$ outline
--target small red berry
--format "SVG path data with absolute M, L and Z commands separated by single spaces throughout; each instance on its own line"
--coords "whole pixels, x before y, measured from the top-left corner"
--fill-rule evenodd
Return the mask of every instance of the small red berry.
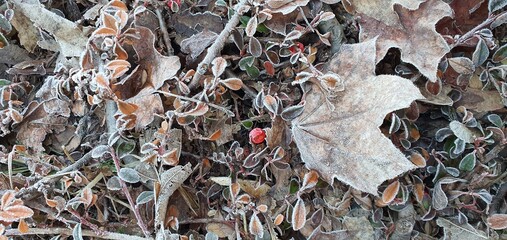
M 249 134 L 250 141 L 255 144 L 259 144 L 265 141 L 266 135 L 264 131 L 260 128 L 255 128 L 251 130 Z

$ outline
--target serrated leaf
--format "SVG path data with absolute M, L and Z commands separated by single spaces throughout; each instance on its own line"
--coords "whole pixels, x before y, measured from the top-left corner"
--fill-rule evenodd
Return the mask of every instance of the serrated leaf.
M 359 0 L 348 0 L 360 17 L 359 23 L 361 28 L 360 33 L 360 42 L 378 37 L 376 55 L 376 63 L 383 59 L 389 49 L 395 47 L 400 49 L 402 61 L 413 65 L 426 77 L 433 82 L 437 81 L 437 69 L 441 59 L 450 49 L 446 41 L 435 29 L 435 24 L 443 18 L 452 16 L 453 12 L 449 5 L 440 0 L 391 0 L 381 1 Z
M 137 171 L 131 168 L 123 168 L 118 172 L 118 176 L 124 181 L 130 183 L 136 183 L 140 181 L 140 177 Z
M 473 151 L 465 156 L 460 162 L 459 165 L 459 169 L 465 171 L 472 171 L 474 168 L 476 164 L 476 156 L 475 151 Z
M 457 224 L 444 218 L 440 217 L 436 220 L 437 225 L 444 228 L 444 234 L 443 239 L 456 240 L 471 240 L 484 239 L 488 239 L 488 236 L 482 231 L 476 229 L 467 223 L 463 224 Z
M 317 170 L 325 181 L 332 183 L 335 178 L 359 190 L 376 195 L 378 186 L 384 182 L 416 167 L 377 129 L 383 122 L 385 115 L 396 110 L 409 106 L 413 100 L 424 98 L 416 87 L 408 80 L 400 77 L 389 75 L 375 76 L 375 39 L 362 43 L 350 45 L 343 45 L 341 51 L 329 62 L 330 70 L 339 75 L 344 82 L 345 88 L 337 97 L 329 100 L 319 87 L 313 85 L 305 100 L 306 104 L 304 111 L 300 116 L 292 121 L 292 131 L 295 141 L 307 168 Z M 327 100 L 335 107 L 333 112 L 326 103 Z

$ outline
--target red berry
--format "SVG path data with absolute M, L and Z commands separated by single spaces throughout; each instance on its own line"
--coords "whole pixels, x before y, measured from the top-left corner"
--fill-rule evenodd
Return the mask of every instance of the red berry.
M 255 128 L 251 130 L 249 134 L 250 141 L 255 144 L 259 144 L 265 141 L 266 135 L 264 131 L 260 128 Z

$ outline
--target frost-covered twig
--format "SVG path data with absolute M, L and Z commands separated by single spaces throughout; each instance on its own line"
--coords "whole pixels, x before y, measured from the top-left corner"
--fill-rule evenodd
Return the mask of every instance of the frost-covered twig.
M 223 48 L 231 32 L 238 24 L 240 20 L 240 17 L 243 13 L 243 7 L 247 4 L 248 0 L 240 0 L 238 4 L 235 7 L 235 12 L 213 44 L 208 48 L 207 53 L 205 57 L 202 62 L 198 66 L 196 72 L 192 79 L 191 83 L 188 85 L 191 90 L 196 88 L 202 75 L 206 73 L 210 64 L 220 52 Z

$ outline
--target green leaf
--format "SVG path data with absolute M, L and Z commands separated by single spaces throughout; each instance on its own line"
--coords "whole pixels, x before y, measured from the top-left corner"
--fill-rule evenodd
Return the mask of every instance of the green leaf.
M 217 0 L 215 3 L 216 6 L 225 7 L 227 7 L 227 3 L 223 0 Z
M 501 117 L 496 114 L 491 114 L 487 116 L 488 120 L 497 127 L 499 128 L 503 128 L 504 123 L 503 122 L 501 118 Z
M 238 64 L 241 70 L 245 71 L 248 68 L 246 67 L 251 67 L 253 65 L 255 58 L 252 56 L 247 56 L 249 57 L 245 57 L 240 60 Z
M 12 27 L 8 19 L 4 17 L 1 13 L 0 16 L 0 29 L 5 30 L 3 31 L 7 33 L 11 32 L 12 28 Z
M 494 53 L 492 58 L 493 62 L 497 63 L 502 61 L 507 58 L 507 44 L 505 44 L 498 49 Z
M 465 171 L 469 171 L 473 170 L 476 164 L 476 158 L 475 151 L 473 151 L 465 156 L 460 162 L 459 167 L 459 169 Z
M 246 121 L 242 121 L 241 124 L 247 129 L 251 129 L 253 127 L 253 123 L 252 121 L 244 120 Z
M 473 62 L 476 67 L 477 67 L 483 64 L 487 59 L 489 55 L 489 50 L 484 40 L 481 38 L 473 54 L 472 59 Z
M 154 192 L 152 191 L 144 191 L 137 197 L 136 201 L 136 205 L 140 205 L 148 202 L 154 199 Z
M 129 168 L 123 168 L 119 170 L 118 176 L 124 181 L 130 183 L 136 183 L 140 181 L 140 177 L 138 173 L 138 172 L 133 169 Z
M 507 5 L 507 0 L 490 0 L 488 5 L 488 9 L 490 14 L 496 11 L 501 9 Z
M 258 68 L 254 66 L 247 66 L 246 71 L 248 75 L 252 78 L 257 78 L 260 74 L 260 72 Z
M 4 79 L 0 79 L 0 87 L 8 85 L 12 82 L 11 81 Z
M 107 181 L 106 186 L 109 190 L 114 191 L 120 190 L 122 188 L 119 177 L 115 176 L 113 176 Z

